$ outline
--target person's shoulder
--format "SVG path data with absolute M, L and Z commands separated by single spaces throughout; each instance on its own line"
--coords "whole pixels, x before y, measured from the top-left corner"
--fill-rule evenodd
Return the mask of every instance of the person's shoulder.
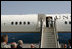
M 2 41 L 1 44 L 1 48 L 4 48 L 5 45 Z
M 4 45 L 4 48 L 11 48 L 11 46 L 9 45 Z
M 4 44 L 6 45 L 1 45 L 1 48 L 11 48 L 11 46 L 9 45 Z
M 17 45 L 17 48 L 23 48 L 19 45 Z

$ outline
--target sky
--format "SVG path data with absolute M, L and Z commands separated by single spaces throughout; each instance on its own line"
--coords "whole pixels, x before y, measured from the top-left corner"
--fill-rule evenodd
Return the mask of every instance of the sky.
M 1 1 L 1 14 L 4 15 L 15 15 L 19 14 L 17 15 L 24 14 L 40 14 L 38 13 L 43 14 L 66 14 L 66 13 L 70 14 L 71 12 L 71 1 Z

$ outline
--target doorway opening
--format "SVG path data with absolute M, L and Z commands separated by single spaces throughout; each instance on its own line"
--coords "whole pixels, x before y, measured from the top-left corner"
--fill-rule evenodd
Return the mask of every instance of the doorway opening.
M 46 17 L 46 27 L 49 27 L 48 21 L 48 17 L 49 18 L 53 19 L 51 18 L 53 17 L 50 16 Z

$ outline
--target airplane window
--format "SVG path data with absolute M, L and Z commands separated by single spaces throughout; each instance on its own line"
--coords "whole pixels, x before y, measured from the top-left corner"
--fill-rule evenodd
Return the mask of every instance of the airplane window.
M 30 24 L 30 22 L 27 23 Z
M 69 24 L 71 24 L 71 21 L 69 21 Z
M 23 22 L 20 22 L 20 26 L 22 23 Z
M 67 24 L 67 21 L 65 21 L 65 24 Z
M 27 22 L 24 22 L 24 26 L 26 23 Z
M 15 22 L 16 26 L 18 23 L 19 22 Z
M 15 24 L 13 23 L 15 22 L 11 22 L 11 25 Z

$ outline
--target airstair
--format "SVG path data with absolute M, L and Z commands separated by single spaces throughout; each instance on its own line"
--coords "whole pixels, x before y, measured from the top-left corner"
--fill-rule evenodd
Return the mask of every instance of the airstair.
M 41 48 L 58 48 L 58 46 L 57 37 L 55 32 L 54 27 L 50 28 L 46 27 L 42 27 L 42 31 L 41 38 Z

